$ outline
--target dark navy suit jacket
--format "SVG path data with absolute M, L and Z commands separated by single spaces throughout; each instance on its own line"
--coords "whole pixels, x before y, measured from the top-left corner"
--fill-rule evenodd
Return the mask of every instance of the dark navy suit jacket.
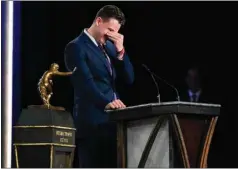
M 124 79 L 126 83 L 131 84 L 134 80 L 134 76 L 133 67 L 126 53 L 124 54 L 124 58 L 122 61 L 117 59 L 117 54 L 116 49 L 114 45 L 111 41 L 107 41 L 105 46 L 107 54 L 110 58 L 112 64 L 113 70 L 113 75 L 110 74 L 109 68 L 105 56 L 98 46 L 96 46 L 90 38 L 83 32 L 79 36 L 67 44 L 65 50 L 65 62 L 66 66 L 69 71 L 73 71 L 76 66 L 76 70 L 71 77 L 72 82 L 74 89 L 74 117 L 78 135 L 80 137 L 84 137 L 90 134 L 94 127 L 100 124 L 108 122 L 108 114 L 104 110 L 106 105 L 110 102 L 114 100 L 115 85 L 115 81 L 116 77 L 120 77 Z

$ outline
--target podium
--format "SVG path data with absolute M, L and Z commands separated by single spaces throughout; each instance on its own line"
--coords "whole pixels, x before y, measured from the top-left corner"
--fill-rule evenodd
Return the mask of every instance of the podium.
M 108 111 L 109 115 L 111 121 L 117 121 L 117 150 L 118 166 L 120 168 L 197 168 L 195 167 L 203 168 L 207 168 L 207 160 L 209 152 L 209 149 L 213 134 L 220 111 L 220 105 L 214 104 L 183 102 L 166 102 L 162 103 L 154 103 L 128 107 L 124 109 Z

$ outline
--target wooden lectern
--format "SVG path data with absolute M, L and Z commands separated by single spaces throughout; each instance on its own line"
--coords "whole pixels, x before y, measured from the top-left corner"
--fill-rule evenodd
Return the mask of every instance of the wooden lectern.
M 207 168 L 207 158 L 211 141 L 215 127 L 220 111 L 220 105 L 212 104 L 195 103 L 187 102 L 165 102 L 163 103 L 154 103 L 135 106 L 124 108 L 126 109 L 109 111 L 110 120 L 117 122 L 118 126 L 117 134 L 118 138 L 117 142 L 118 148 L 118 167 L 122 168 L 193 168 L 197 167 L 202 168 Z

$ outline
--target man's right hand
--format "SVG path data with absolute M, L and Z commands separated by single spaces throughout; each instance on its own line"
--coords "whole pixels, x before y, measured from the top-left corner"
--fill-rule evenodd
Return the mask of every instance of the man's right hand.
M 111 102 L 108 104 L 107 105 L 105 108 L 106 110 L 111 109 L 116 109 L 125 108 L 126 107 L 122 101 L 118 99 L 116 100 L 115 100 Z

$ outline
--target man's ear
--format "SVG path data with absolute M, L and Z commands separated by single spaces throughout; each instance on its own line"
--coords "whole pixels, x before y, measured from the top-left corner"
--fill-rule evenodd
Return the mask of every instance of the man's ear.
M 97 17 L 95 20 L 96 26 L 99 26 L 103 21 L 101 17 Z

